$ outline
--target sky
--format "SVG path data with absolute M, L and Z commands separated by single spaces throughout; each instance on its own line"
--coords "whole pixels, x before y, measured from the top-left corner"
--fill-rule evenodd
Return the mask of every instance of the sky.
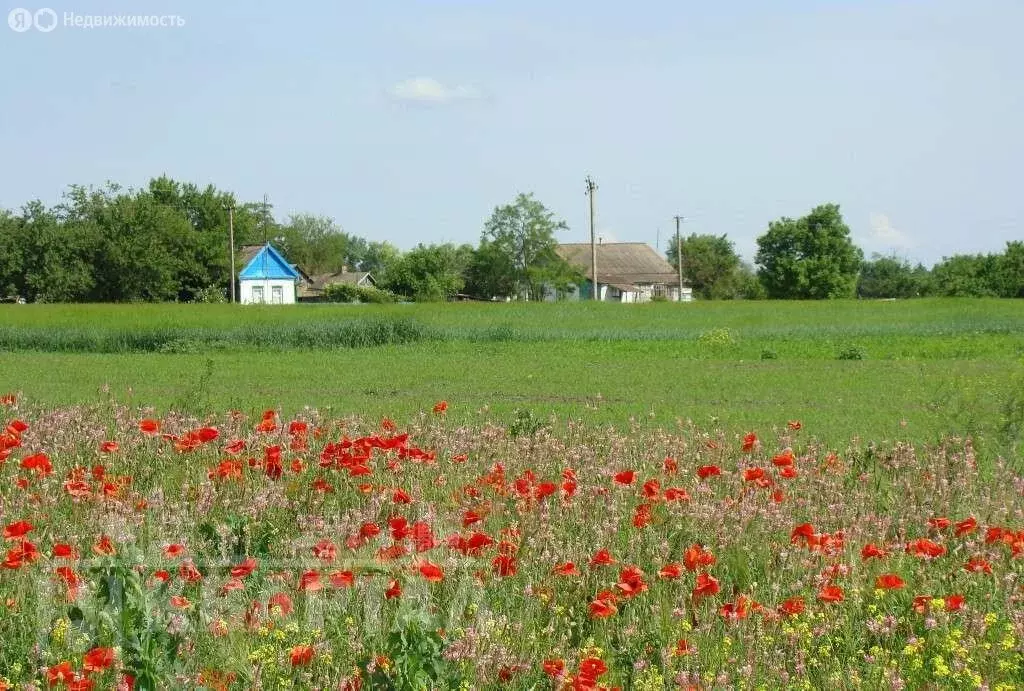
M 954 253 L 1000 252 L 1009 240 L 1024 239 L 1024 3 L 1019 0 L 635 0 L 629 3 L 589 0 L 303 2 L 47 0 L 57 21 L 35 14 L 46 32 L 17 21 L 17 9 L 42 10 L 35 0 L 5 0 L 9 26 L 0 27 L 0 207 L 17 209 L 32 198 L 55 205 L 69 184 L 100 185 L 109 180 L 137 189 L 159 174 L 231 191 L 243 202 L 269 198 L 279 221 L 296 212 L 329 216 L 350 233 L 408 248 L 422 242 L 476 242 L 493 208 L 530 191 L 570 227 L 557 235 L 562 242 L 589 242 L 585 176 L 596 181 L 596 226 L 604 242 L 644 241 L 664 251 L 677 214 L 685 217 L 682 233 L 726 234 L 748 261 L 772 219 L 801 216 L 819 203 L 839 203 L 855 242 L 865 250 L 930 264 Z M 182 18 L 157 27 L 119 26 L 114 18 L 142 14 Z M 109 16 L 112 26 L 85 28 L 86 16 Z

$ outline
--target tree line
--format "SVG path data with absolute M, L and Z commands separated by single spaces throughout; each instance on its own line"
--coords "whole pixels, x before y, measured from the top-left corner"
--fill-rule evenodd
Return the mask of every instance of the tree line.
M 1024 297 L 1024 241 L 1010 241 L 1002 253 L 952 256 L 945 258 L 929 269 L 920 264 L 912 265 L 905 260 L 875 254 L 868 260 L 853 242 L 838 205 L 826 203 L 799 219 L 783 218 L 770 223 L 767 232 L 757 239 L 756 267 L 743 264 L 727 236 L 693 234 L 680 240 L 684 280 L 688 281 L 697 297 L 704 299 L 789 299 L 955 297 Z M 666 253 L 669 262 L 678 268 L 676 243 L 674 237 Z
M 140 189 L 125 189 L 110 183 L 98 189 L 75 185 L 52 208 L 34 200 L 18 211 L 0 210 L 0 297 L 17 296 L 32 302 L 224 301 L 238 267 L 231 267 L 228 240 L 229 208 L 233 211 L 235 248 L 270 241 L 309 275 L 336 273 L 345 269 L 372 272 L 379 288 L 403 299 L 439 302 L 461 293 L 480 298 L 535 299 L 564 294 L 583 281 L 582 273 L 557 255 L 558 235 L 568 227 L 531 194 L 519 194 L 512 202 L 496 208 L 483 225 L 478 244 L 420 244 L 404 253 L 388 242 L 369 240 L 345 231 L 330 218 L 300 213 L 278 222 L 268 203 L 239 201 L 227 191 L 159 177 Z M 953 256 L 928 269 L 878 255 L 865 262 L 836 205 L 822 205 L 803 218 L 774 220 L 759 241 L 755 266 L 742 262 L 728 236 L 692 234 L 681 239 L 683 277 L 699 299 L 794 299 L 910 297 L 932 295 L 1024 297 L 1024 242 L 1010 242 L 1003 254 Z M 676 269 L 677 250 L 674 238 L 665 255 Z

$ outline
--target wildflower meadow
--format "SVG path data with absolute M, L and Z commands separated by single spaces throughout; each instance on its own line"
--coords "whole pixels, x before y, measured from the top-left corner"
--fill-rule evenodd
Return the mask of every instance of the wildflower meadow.
M 388 418 L 330 417 L 310 408 L 285 417 L 277 409 L 254 415 L 230 410 L 187 415 L 106 404 L 50 407 L 34 405 L 28 390 L 0 398 L 0 509 L 3 545 L 0 585 L 0 689 L 444 689 L 981 688 L 1006 691 L 1024 686 L 1024 477 L 1005 460 L 980 461 L 969 438 L 950 437 L 930 445 L 856 443 L 830 447 L 799 419 L 737 432 L 680 422 L 673 426 L 622 429 L 578 424 L 463 425 L 454 415 L 459 401 L 440 401 L 402 426 Z

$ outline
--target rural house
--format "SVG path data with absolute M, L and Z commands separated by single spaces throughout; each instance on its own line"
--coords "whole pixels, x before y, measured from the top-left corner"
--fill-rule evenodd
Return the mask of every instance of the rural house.
M 297 284 L 301 281 L 303 275 L 298 268 L 288 263 L 282 255 L 268 242 L 264 245 L 244 246 L 241 250 L 241 260 L 243 267 L 238 276 L 239 290 L 239 301 L 243 304 L 296 304 Z
M 677 271 L 657 252 L 645 243 L 601 243 L 596 246 L 599 295 L 602 301 L 629 303 L 649 302 L 654 298 L 664 298 L 669 301 L 689 301 L 693 299 L 692 288 L 684 285 L 681 290 Z M 591 245 L 587 243 L 559 244 L 555 252 L 585 276 L 585 280 L 574 293 L 570 294 L 570 299 L 591 299 L 593 294 L 593 279 Z
M 344 267 L 341 272 L 326 274 L 320 274 L 309 277 L 304 275 L 299 287 L 298 300 L 305 302 L 316 302 L 322 300 L 325 289 L 332 285 L 345 284 L 363 288 L 371 288 L 376 287 L 376 281 L 369 272 L 353 272 Z

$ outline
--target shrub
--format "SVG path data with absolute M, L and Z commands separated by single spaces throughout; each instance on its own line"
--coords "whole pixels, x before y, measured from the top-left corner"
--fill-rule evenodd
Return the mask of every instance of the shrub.
M 865 359 L 867 354 L 865 349 L 863 347 L 856 345 L 846 345 L 840 349 L 837 355 L 837 359 L 842 360 L 861 360 Z
M 370 303 L 379 304 L 396 302 L 396 296 L 390 292 L 371 287 L 362 287 L 349 284 L 340 283 L 327 286 L 323 294 L 325 299 L 330 302 L 351 303 Z

